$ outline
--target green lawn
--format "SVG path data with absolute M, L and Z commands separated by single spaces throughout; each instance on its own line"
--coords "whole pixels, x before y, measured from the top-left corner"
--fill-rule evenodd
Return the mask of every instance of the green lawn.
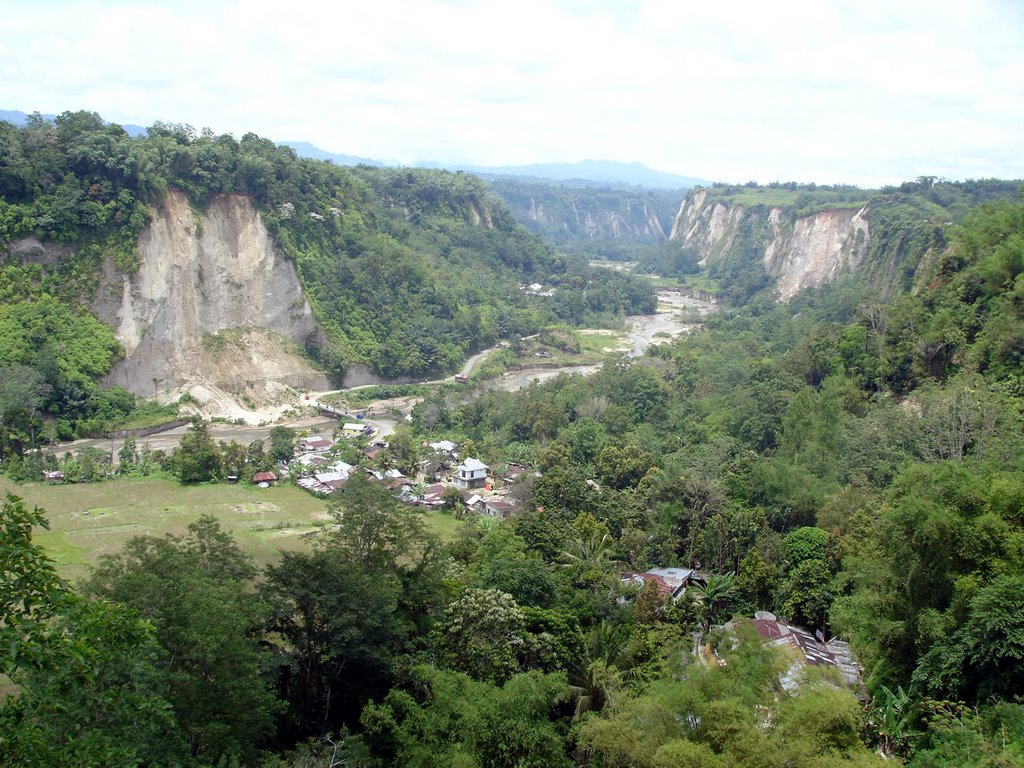
M 591 329 L 588 333 L 578 333 L 581 349 L 581 356 L 594 356 L 582 364 L 586 364 L 590 362 L 601 363 L 608 355 L 626 351 L 631 348 L 627 334 L 622 330 L 599 329 Z
M 427 525 L 431 532 L 435 534 L 444 541 L 448 542 L 454 540 L 469 524 L 465 520 L 457 519 L 453 515 L 436 510 L 425 512 L 424 518 Z
M 704 273 L 693 275 L 687 275 L 679 279 L 679 286 L 684 290 L 698 290 L 713 294 L 717 293 L 719 287 L 717 279 L 707 277 Z
M 118 479 L 102 483 L 46 486 L 40 483 L 18 486 L 0 477 L 0 493 L 10 492 L 45 510 L 51 530 L 37 530 L 35 540 L 55 559 L 60 573 L 74 582 L 88 574 L 88 567 L 102 555 L 116 553 L 131 536 L 147 534 L 183 533 L 189 524 L 204 514 L 211 514 L 261 566 L 276 560 L 278 551 L 308 548 L 309 540 L 302 535 L 314 531 L 329 519 L 326 502 L 290 485 L 261 489 L 246 485 L 218 484 L 182 487 L 176 481 L 160 478 Z M 429 527 L 447 541 L 453 539 L 463 523 L 436 511 L 425 516 Z
M 851 198 L 848 192 L 839 193 L 828 190 L 818 190 L 757 187 L 747 188 L 738 189 L 714 188 L 709 190 L 708 198 L 732 204 L 749 206 L 760 205 L 771 207 L 804 207 L 803 216 L 815 211 L 842 208 L 860 208 L 868 202 L 868 194 L 865 190 L 863 197 Z

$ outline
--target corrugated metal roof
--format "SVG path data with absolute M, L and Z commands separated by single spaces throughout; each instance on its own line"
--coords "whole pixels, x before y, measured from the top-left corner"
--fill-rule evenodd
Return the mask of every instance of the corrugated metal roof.
M 754 619 L 752 623 L 759 635 L 774 645 L 788 645 L 801 653 L 806 664 L 814 666 L 832 666 L 839 670 L 847 684 L 854 686 L 861 684 L 862 671 L 852 654 L 848 644 L 844 641 L 836 639 L 825 642 L 820 641 L 807 629 L 776 620 Z
M 647 573 L 660 577 L 668 584 L 674 588 L 678 588 L 687 584 L 693 573 L 693 569 L 670 567 L 648 569 Z

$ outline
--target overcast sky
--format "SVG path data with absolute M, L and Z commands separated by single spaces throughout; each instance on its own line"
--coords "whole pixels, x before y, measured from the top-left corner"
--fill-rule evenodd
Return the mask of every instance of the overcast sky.
M 0 108 L 53 113 L 84 108 L 119 123 L 181 122 L 240 137 L 249 130 L 277 141 L 306 140 L 327 151 L 406 163 L 421 160 L 496 165 L 600 159 L 638 161 L 662 171 L 732 182 L 787 180 L 880 185 L 932 174 L 949 178 L 1024 177 L 1024 3 L 1020 0 L 815 0 L 796 1 L 660 0 L 413 0 L 290 2 L 0 0 Z

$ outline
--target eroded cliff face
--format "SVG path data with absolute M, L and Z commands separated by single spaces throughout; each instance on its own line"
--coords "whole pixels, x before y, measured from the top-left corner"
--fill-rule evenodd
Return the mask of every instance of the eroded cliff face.
M 673 225 L 669 239 L 679 241 L 683 247 L 695 247 L 701 254 L 701 265 L 705 265 L 710 258 L 730 248 L 738 226 L 744 212 L 742 206 L 728 206 L 719 202 L 707 202 L 707 190 L 699 190 L 684 199 Z
M 228 195 L 216 198 L 204 213 L 195 212 L 184 193 L 171 191 L 139 239 L 140 265 L 133 275 L 123 275 L 107 264 L 92 305 L 100 319 L 114 327 L 127 355 L 109 374 L 106 383 L 123 387 L 139 395 L 153 395 L 155 390 L 173 390 L 201 384 L 232 391 L 274 382 L 300 388 L 322 387 L 327 380 L 296 353 L 293 344 L 301 345 L 309 333 L 319 333 L 318 324 L 300 286 L 293 264 L 277 253 L 257 210 L 246 196 Z M 269 333 L 236 332 L 232 338 L 231 353 L 216 354 L 219 343 L 212 335 L 228 330 L 263 329 Z
M 538 197 L 530 197 L 528 209 L 516 212 L 528 221 L 540 225 L 542 229 L 557 229 L 572 235 L 595 239 L 664 240 L 666 236 L 666 228 L 657 212 L 645 203 L 626 203 L 623 210 L 584 205 L 579 201 L 571 199 L 568 211 L 561 213 L 551 212 Z
M 866 206 L 858 209 L 840 209 L 824 211 L 794 220 L 791 227 L 783 225 L 783 213 L 778 209 L 773 209 L 769 219 L 773 226 L 775 235 L 765 248 L 764 263 L 768 272 L 776 277 L 778 296 L 786 301 L 804 288 L 821 285 L 834 279 L 845 270 L 855 270 L 862 264 L 867 253 L 869 234 L 868 210 Z
M 868 207 L 827 210 L 797 219 L 782 208 L 754 209 L 708 200 L 707 190 L 699 190 L 688 197 L 681 207 L 673 226 L 671 237 L 683 247 L 697 248 L 703 265 L 730 253 L 743 226 L 757 231 L 755 247 L 762 249 L 762 259 L 767 272 L 776 279 L 776 292 L 779 299 L 786 301 L 803 289 L 831 281 L 846 270 L 855 270 L 862 264 L 868 251 L 870 232 Z

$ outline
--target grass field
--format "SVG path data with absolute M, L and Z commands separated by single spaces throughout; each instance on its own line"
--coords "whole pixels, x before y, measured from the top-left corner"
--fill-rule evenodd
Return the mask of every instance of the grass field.
M 260 566 L 276 561 L 278 551 L 309 548 L 311 542 L 304 536 L 328 521 L 327 503 L 289 485 L 260 489 L 251 486 L 220 484 L 183 487 L 173 480 L 158 478 L 118 479 L 102 483 L 46 486 L 42 484 L 16 485 L 0 477 L 0 494 L 10 492 L 45 510 L 51 530 L 37 530 L 33 539 L 55 559 L 59 573 L 74 582 L 87 575 L 89 567 L 102 555 L 117 553 L 129 538 L 140 535 L 182 534 L 188 525 L 204 514 L 212 514 Z M 429 527 L 446 541 L 454 538 L 464 524 L 448 515 L 436 511 L 425 515 Z
M 706 293 L 713 294 L 717 293 L 719 288 L 718 281 L 713 278 L 707 277 L 705 273 L 693 275 L 686 275 L 678 280 L 678 284 L 682 290 L 689 290 L 702 291 Z
M 867 192 L 861 197 L 852 197 L 849 192 L 839 193 L 827 190 L 817 190 L 757 187 L 733 189 L 716 188 L 709 190 L 709 198 L 733 204 L 750 206 L 761 205 L 772 207 L 804 207 L 803 216 L 815 211 L 837 208 L 860 208 L 868 202 Z
M 602 363 L 608 355 L 620 353 L 632 349 L 627 335 L 623 330 L 598 329 L 593 329 L 578 333 L 581 349 L 581 357 L 587 358 L 578 364 Z

